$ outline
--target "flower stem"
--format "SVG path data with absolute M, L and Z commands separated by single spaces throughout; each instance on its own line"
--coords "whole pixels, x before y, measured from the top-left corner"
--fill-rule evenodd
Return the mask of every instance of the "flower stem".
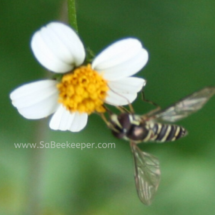
M 67 0 L 68 2 L 68 13 L 69 23 L 74 30 L 78 33 L 77 17 L 76 14 L 75 0 Z

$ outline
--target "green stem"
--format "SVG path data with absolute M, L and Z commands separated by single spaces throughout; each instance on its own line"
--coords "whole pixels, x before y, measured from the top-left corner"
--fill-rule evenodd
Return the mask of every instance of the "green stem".
M 68 2 L 68 13 L 69 23 L 74 30 L 78 33 L 77 17 L 76 14 L 75 0 L 67 0 Z

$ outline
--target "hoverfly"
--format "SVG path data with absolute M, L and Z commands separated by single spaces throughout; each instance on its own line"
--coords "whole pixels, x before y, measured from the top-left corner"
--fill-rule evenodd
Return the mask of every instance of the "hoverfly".
M 207 87 L 188 96 L 163 110 L 156 109 L 144 115 L 136 115 L 132 113 L 121 111 L 122 113 L 118 115 L 110 113 L 110 121 L 108 121 L 103 117 L 103 118 L 115 137 L 130 141 L 131 150 L 134 158 L 135 170 L 135 182 L 138 195 L 141 202 L 147 205 L 150 205 L 159 185 L 161 172 L 160 171 L 159 162 L 157 158 L 147 153 L 140 150 L 137 144 L 143 142 L 157 142 L 174 141 L 185 136 L 187 132 L 184 128 L 178 125 L 170 124 L 164 124 L 175 122 L 186 117 L 202 108 L 205 103 L 215 94 L 215 87 Z M 123 111 L 125 109 L 119 108 Z

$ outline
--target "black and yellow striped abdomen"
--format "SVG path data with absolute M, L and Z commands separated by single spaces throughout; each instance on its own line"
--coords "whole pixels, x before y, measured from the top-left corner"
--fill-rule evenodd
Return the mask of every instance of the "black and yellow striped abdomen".
M 141 126 L 145 127 L 148 132 L 146 133 L 148 133 L 142 141 L 145 142 L 152 141 L 159 142 L 174 141 L 187 135 L 187 131 L 182 127 L 178 125 L 170 124 L 165 124 L 154 122 L 150 122 L 150 121 L 145 123 Z

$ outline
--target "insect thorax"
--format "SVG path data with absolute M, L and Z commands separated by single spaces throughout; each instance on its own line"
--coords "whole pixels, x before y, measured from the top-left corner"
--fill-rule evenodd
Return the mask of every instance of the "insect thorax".
M 112 132 L 115 137 L 122 139 L 128 140 L 132 140 L 136 142 L 142 142 L 143 139 L 147 136 L 148 132 L 148 130 L 142 121 L 140 116 L 135 115 L 126 113 L 123 113 L 119 115 L 113 114 L 111 116 L 111 120 L 110 120 L 112 127 Z
M 162 124 L 151 120 L 147 121 L 142 118 L 141 116 L 129 114 L 127 113 L 123 113 L 119 115 L 112 114 L 114 115 L 111 115 L 111 120 L 110 120 L 112 127 L 111 127 L 113 135 L 118 138 L 127 140 L 131 140 L 137 143 L 140 142 L 147 142 L 151 141 L 158 142 L 173 141 L 185 136 L 188 132 L 182 127 L 177 125 L 167 124 Z

